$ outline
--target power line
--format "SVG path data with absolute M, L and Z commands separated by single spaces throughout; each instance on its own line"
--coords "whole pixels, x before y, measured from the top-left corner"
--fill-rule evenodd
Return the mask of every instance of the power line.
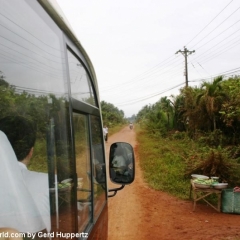
M 198 46 L 197 50 L 204 46 L 208 43 L 212 41 L 213 40 L 218 37 L 226 31 L 228 30 L 237 23 L 240 22 L 240 20 L 239 20 L 233 24 L 229 27 L 213 38 L 199 47 Z
M 238 40 L 229 46 L 228 45 L 226 49 L 225 47 L 225 51 L 224 49 L 220 52 L 217 53 L 212 56 L 210 56 L 202 60 L 204 63 L 205 63 L 214 58 L 222 54 L 223 53 L 224 53 L 230 49 L 231 49 L 237 45 L 239 45 L 240 44 L 239 39 Z M 232 45 L 234 46 L 231 46 Z
M 2 46 L 8 49 L 13 52 L 13 53 L 6 51 L 2 49 L 0 49 L 0 55 L 3 52 L 7 54 L 11 57 L 12 56 L 14 58 L 19 59 L 19 55 L 17 54 L 20 54 L 20 59 L 23 60 L 25 59 L 22 57 L 26 57 L 24 58 L 29 59 L 33 61 L 34 61 L 35 64 L 39 64 L 44 65 L 44 66 L 47 70 L 51 70 L 51 73 L 53 69 L 54 70 L 58 72 L 58 74 L 60 70 L 61 71 L 63 70 L 60 68 L 56 68 L 52 66 L 50 66 L 44 62 L 39 61 L 38 59 L 21 52 L 7 46 L 3 44 L 0 44 L 0 46 Z M 61 66 L 59 62 L 58 66 Z M 31 63 L 29 60 L 28 63 Z M 14 52 L 15 56 L 13 54 Z M 55 62 L 54 64 L 56 64 Z M 28 60 L 25 60 L 26 61 Z
M 163 78 L 167 78 L 168 83 L 169 81 L 168 79 L 174 76 L 174 75 L 178 75 L 179 77 L 179 73 L 175 71 L 180 71 L 180 67 L 179 70 L 171 71 L 169 70 L 176 68 L 174 67 L 178 66 L 182 64 L 182 62 L 171 68 L 170 69 L 159 74 L 157 78 L 156 76 L 155 75 L 154 80 L 158 79 L 157 80 L 159 84 L 163 85 L 164 84 L 163 82 L 165 79 L 163 81 L 162 77 L 164 74 L 168 74 L 169 76 Z M 144 81 L 141 86 L 138 81 L 138 83 L 137 85 L 132 83 L 133 84 L 132 87 L 124 88 L 124 94 L 126 94 L 130 91 L 131 92 L 130 94 L 137 91 L 139 88 L 139 87 L 143 88 L 145 86 L 144 90 L 146 91 L 146 90 L 149 86 L 151 87 L 153 86 L 152 82 L 151 84 L 149 83 L 153 81 L 150 81 L 148 77 L 148 81 Z M 108 94 L 107 95 L 108 96 L 114 95 L 114 97 L 118 96 L 122 96 L 122 92 L 118 89 L 120 88 L 115 88 L 115 90 L 117 90 L 117 94 L 116 91 L 112 91 Z M 156 87 L 159 85 L 154 85 Z M 160 83 L 159 82 L 160 79 Z M 106 96 L 106 94 L 104 95 Z
M 212 49 L 216 47 L 230 37 L 235 34 L 239 31 L 240 31 L 240 29 L 236 31 L 232 34 L 222 40 L 209 49 L 204 52 L 195 58 L 194 60 L 201 58 L 202 58 L 201 56 L 203 55 L 204 58 L 206 55 L 212 54 L 211 51 L 211 50 L 213 51 L 217 51 L 215 50 L 217 49 L 213 50 Z M 234 41 L 232 40 L 237 39 L 235 38 L 229 41 Z M 229 44 L 229 42 L 225 43 L 228 44 Z M 236 36 L 239 37 L 239 36 L 240 35 Z M 222 48 L 222 46 L 219 47 Z M 206 53 L 208 54 L 205 54 Z
M 233 1 L 233 0 L 225 6 L 211 21 L 196 35 L 193 39 L 186 44 L 187 45 L 191 42 L 205 29 L 220 15 Z
M 238 72 L 240 71 L 240 67 L 237 68 L 229 70 L 219 73 L 215 74 L 210 77 L 202 79 L 201 77 L 201 79 L 197 79 L 189 81 L 190 82 L 196 82 L 205 80 L 210 79 L 212 79 L 214 77 L 224 75 L 228 75 L 233 73 Z
M 18 27 L 33 37 L 40 42 L 49 47 L 53 49 L 58 51 L 58 53 L 60 49 L 59 48 L 55 48 L 52 46 L 51 46 L 44 42 L 40 39 L 35 36 L 30 32 L 25 29 L 21 26 L 3 14 L 1 12 L 0 15 L 2 16 L 10 22 L 11 22 Z M 2 4 L 1 7 L 2 9 Z
M 50 59 L 37 52 L 32 50 L 29 48 L 22 46 L 19 44 L 13 41 L 8 39 L 8 38 L 5 37 L 0 35 L 0 38 L 2 38 L 8 41 L 9 42 L 13 43 L 13 44 L 22 48 L 39 56 L 42 58 L 44 58 L 52 62 L 59 63 L 61 64 L 61 62 L 58 62 Z
M 124 83 L 114 85 L 109 88 L 103 90 L 100 92 L 108 91 L 113 89 L 117 89 L 115 88 L 119 86 L 127 85 L 137 82 L 139 83 L 139 81 L 146 79 L 146 76 L 152 75 L 156 73 L 156 72 L 160 70 L 155 68 L 157 68 L 157 67 L 165 65 L 168 60 L 174 57 L 174 55 L 172 55 L 172 56 L 164 60 L 158 64 L 146 71 L 130 80 L 126 82 L 122 82 Z M 170 60 L 168 63 L 173 61 L 174 60 Z M 176 62 L 175 60 L 174 62 Z
M 146 74 L 139 78 L 136 78 L 136 77 L 131 80 L 129 80 L 129 81 L 114 85 L 107 89 L 101 90 L 101 92 L 104 92 L 112 90 L 117 88 L 118 87 L 124 87 L 122 86 L 126 87 L 126 85 L 130 85 L 136 83 L 139 85 L 139 82 L 144 81 L 142 80 L 149 79 L 151 77 L 153 76 L 151 75 L 156 75 L 157 73 L 158 72 L 162 70 L 163 69 L 157 69 L 155 70 L 153 71 L 155 72 L 150 72 L 147 74 Z M 172 64 L 178 61 L 179 61 L 179 59 L 175 59 L 174 61 L 172 60 L 170 61 L 173 61 Z M 166 72 L 170 71 L 168 70 L 166 71 L 164 72 Z M 180 64 L 175 65 L 177 66 Z M 171 69 L 174 68 L 173 66 Z M 159 73 L 162 74 L 164 73 Z M 140 74 L 139 76 L 141 76 Z
M 213 32 L 220 26 L 228 19 L 236 12 L 240 9 L 240 7 L 238 8 L 231 14 L 225 19 L 216 27 L 209 33 L 205 36 L 192 47 L 194 47 L 208 36 Z
M 152 87 L 152 84 L 149 84 L 149 80 L 146 87 L 146 83 L 142 84 L 141 86 L 137 85 L 138 86 L 134 85 L 131 88 L 129 87 L 125 89 L 124 90 L 124 94 L 127 94 L 129 91 L 131 95 L 132 93 L 137 91 L 144 90 L 145 93 L 146 91 L 148 86 L 151 87 Z M 118 96 L 122 96 L 122 92 L 120 91 L 116 92 L 118 93 L 114 92 L 110 92 L 110 94 L 104 94 L 105 98 L 107 95 L 108 97 L 111 96 L 117 97 Z M 173 72 L 171 72 L 172 74 L 171 75 L 167 77 L 167 80 L 169 84 L 172 81 L 168 81 L 168 79 L 174 76 L 179 76 L 179 71 L 181 71 L 181 69 L 179 69 L 177 73 L 175 70 L 174 74 Z M 162 85 L 162 82 L 166 79 L 163 79 L 159 77 L 160 78 L 156 79 L 158 80 L 159 83 L 159 79 L 161 80 L 160 84 Z M 157 86 L 159 85 L 155 85 L 155 88 L 159 87 Z
M 158 93 L 148 96 L 142 97 L 144 98 L 136 99 L 132 100 L 121 103 L 117 103 L 116 105 L 120 106 L 129 105 L 144 101 L 145 100 L 149 99 L 164 93 L 176 88 L 182 85 L 184 85 L 184 83 L 181 83 L 177 85 L 170 88 L 164 90 Z M 234 73 L 240 72 L 240 67 L 238 68 L 233 69 L 220 73 L 219 73 L 207 78 L 203 78 L 194 80 L 190 80 L 189 82 L 193 82 L 202 81 L 209 79 L 213 79 L 211 78 L 222 75 L 230 75 Z
M 18 34 L 12 30 L 1 24 L 0 25 L 1 26 L 6 29 L 10 32 L 22 39 L 36 47 L 42 51 L 50 55 L 58 58 L 62 59 L 64 58 L 55 55 L 47 51 L 43 48 L 40 47 L 36 44 L 35 44 L 27 39 Z
M 12 62 L 17 64 L 22 65 L 27 68 L 33 70 L 37 72 L 39 72 L 43 75 L 48 76 L 46 77 L 51 77 L 53 80 L 53 78 L 58 79 L 60 78 L 58 76 L 53 74 L 53 73 L 45 71 L 46 70 L 39 69 L 34 66 L 29 66 L 28 63 L 24 62 L 21 62 L 15 59 L 8 58 L 10 57 L 8 56 L 4 56 L 4 54 L 0 54 L 3 56 L 2 58 L 7 60 L 11 62 L 12 64 Z
M 157 96 L 164 93 L 174 89 L 182 85 L 184 85 L 184 81 L 183 83 L 181 83 L 175 86 L 168 89 L 166 89 L 162 91 L 149 96 L 147 96 L 143 98 L 132 100 L 125 102 L 117 104 L 115 105 L 121 106 L 126 105 L 133 104 L 149 99 Z

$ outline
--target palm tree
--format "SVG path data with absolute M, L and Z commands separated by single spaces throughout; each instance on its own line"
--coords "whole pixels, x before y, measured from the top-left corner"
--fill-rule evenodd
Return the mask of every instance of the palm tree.
M 222 90 L 221 84 L 220 84 L 223 80 L 223 76 L 219 76 L 215 78 L 212 83 L 204 82 L 201 87 L 202 90 L 205 90 L 200 94 L 198 95 L 196 101 L 197 105 L 199 105 L 200 101 L 204 101 L 204 104 L 209 117 L 213 124 L 213 129 L 216 130 L 216 115 L 219 111 L 221 107 L 223 101 L 227 96 Z
M 184 107 L 184 102 L 185 98 L 183 94 L 181 92 L 181 94 L 176 96 L 172 95 L 171 96 L 172 100 L 170 100 L 171 103 L 173 107 L 173 127 L 178 130 L 186 130 L 186 128 L 185 124 L 186 120 L 184 116 L 184 114 L 186 111 Z
M 170 128 L 170 116 L 173 112 L 173 107 L 170 100 L 165 96 L 166 97 L 162 97 L 159 102 L 162 110 L 166 113 L 167 117 L 168 127 L 169 130 Z

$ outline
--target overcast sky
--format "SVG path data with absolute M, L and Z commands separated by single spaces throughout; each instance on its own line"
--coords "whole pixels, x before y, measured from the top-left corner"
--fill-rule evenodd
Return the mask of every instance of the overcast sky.
M 229 76 L 240 73 L 240 2 L 235 0 L 129 0 L 57 0 L 57 1 L 77 36 L 90 57 L 96 72 L 100 93 L 100 99 L 112 104 L 124 111 L 126 118 L 136 114 L 146 105 L 156 103 L 161 97 L 179 94 L 179 89 L 185 85 L 184 66 L 184 57 L 181 53 L 175 54 L 178 50 L 184 50 L 184 45 L 190 51 L 196 51 L 188 56 L 188 77 L 190 86 L 199 86 L 204 78 L 210 81 L 217 75 L 222 74 Z

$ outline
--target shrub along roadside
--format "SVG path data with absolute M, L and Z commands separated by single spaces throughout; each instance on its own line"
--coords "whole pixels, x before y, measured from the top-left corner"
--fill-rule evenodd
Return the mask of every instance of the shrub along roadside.
M 217 148 L 213 149 L 207 146 L 200 146 L 197 141 L 194 141 L 186 136 L 188 134 L 181 133 L 173 134 L 169 134 L 168 137 L 162 137 L 158 134 L 151 134 L 147 131 L 135 126 L 137 136 L 139 156 L 140 165 L 143 171 L 144 177 L 149 186 L 157 190 L 161 190 L 182 199 L 188 199 L 189 197 L 190 183 L 191 173 L 203 174 L 209 176 L 219 176 L 227 182 L 230 183 L 229 187 L 240 185 L 240 177 L 239 179 L 240 171 L 239 160 L 232 158 L 233 154 L 227 149 L 219 149 Z

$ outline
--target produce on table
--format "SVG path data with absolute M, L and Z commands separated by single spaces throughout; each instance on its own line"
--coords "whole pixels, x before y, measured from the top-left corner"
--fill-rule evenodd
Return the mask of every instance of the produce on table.
M 193 180 L 194 183 L 201 184 L 209 185 L 218 184 L 218 182 L 212 179 L 197 179 Z
M 71 183 L 67 182 L 69 183 L 59 183 L 58 186 L 59 189 L 66 188 L 70 187 L 71 185 Z

